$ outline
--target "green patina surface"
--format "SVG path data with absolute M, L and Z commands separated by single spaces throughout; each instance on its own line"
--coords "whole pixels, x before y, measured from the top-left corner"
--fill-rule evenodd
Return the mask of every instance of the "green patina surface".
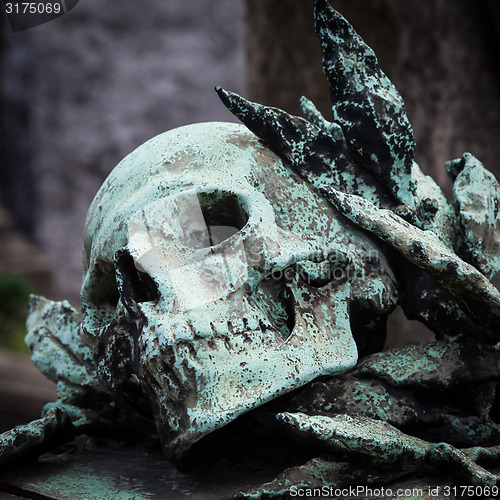
M 332 96 L 332 118 L 325 119 L 308 99 L 301 99 L 304 118 L 247 100 L 221 88 L 216 89 L 223 102 L 245 125 L 210 123 L 181 127 L 151 139 L 125 158 L 105 181 L 90 207 L 85 230 L 81 317 L 68 303 L 32 297 L 26 341 L 41 372 L 58 383 L 58 401 L 48 405 L 41 419 L 0 435 L 0 464 L 40 452 L 79 434 L 110 438 L 121 445 L 160 441 L 167 456 L 185 467 L 194 448 L 224 431 L 252 437 L 257 429 L 244 427 L 247 414 L 317 448 L 317 458 L 291 466 L 272 481 L 240 494 L 242 498 L 280 498 L 294 487 L 339 487 L 358 484 L 386 485 L 422 472 L 443 474 L 448 482 L 490 488 L 500 484 L 499 476 L 483 467 L 499 466 L 500 414 L 496 397 L 500 363 L 500 291 L 490 282 L 500 271 L 500 184 L 471 153 L 445 165 L 454 183 L 454 202 L 449 204 L 434 180 L 423 175 L 414 159 L 415 144 L 401 96 L 380 68 L 374 53 L 326 0 L 315 0 L 315 29 L 324 54 L 323 65 Z M 437 341 L 383 352 L 387 316 L 400 304 L 408 317 L 424 322 L 435 334 Z M 108 498 L 143 498 L 134 485 L 119 486 L 72 468 L 44 483 L 51 493 L 84 481 L 89 492 L 105 488 Z M 242 445 L 238 458 L 244 461 L 246 449 Z
M 93 499 L 104 498 L 111 500 L 147 500 L 158 496 L 151 493 L 145 492 L 142 486 L 137 486 L 132 483 L 125 476 L 121 479 L 106 477 L 104 473 L 96 474 L 96 470 L 93 466 L 71 465 L 65 469 L 63 474 L 54 475 L 49 478 L 44 478 L 40 483 L 34 482 L 29 482 L 24 485 L 26 491 L 40 492 L 49 497 L 58 498 L 62 492 L 63 498 Z

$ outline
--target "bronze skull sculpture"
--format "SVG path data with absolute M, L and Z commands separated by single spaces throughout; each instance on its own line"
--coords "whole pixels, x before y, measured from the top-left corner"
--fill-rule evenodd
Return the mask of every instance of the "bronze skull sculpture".
M 498 464 L 500 432 L 496 394 L 499 370 L 500 293 L 490 281 L 500 271 L 500 185 L 470 153 L 446 165 L 454 184 L 455 205 L 450 205 L 435 182 L 422 174 L 414 160 L 414 139 L 400 95 L 380 69 L 374 53 L 326 0 L 316 0 L 316 29 L 324 54 L 324 70 L 331 88 L 333 118 L 330 123 L 306 99 L 301 100 L 305 118 L 247 101 L 236 94 L 216 89 L 226 106 L 249 128 L 231 123 L 210 123 L 187 126 L 157 136 L 136 149 L 116 167 L 93 200 L 85 228 L 81 317 L 67 302 L 57 303 L 38 297 L 32 298 L 27 340 L 38 368 L 58 384 L 58 401 L 50 405 L 39 423 L 12 430 L 0 439 L 0 464 L 41 443 L 50 447 L 79 433 L 124 435 L 123 429 L 144 427 L 151 434 L 153 421 L 166 453 L 178 461 L 199 440 L 251 410 L 287 394 L 287 408 L 276 416 L 281 423 L 326 445 L 332 454 L 289 470 L 269 484 L 243 495 L 249 498 L 280 497 L 296 484 L 341 486 L 366 481 L 386 483 L 420 469 L 445 465 L 463 481 L 491 488 L 499 477 L 478 465 L 486 460 Z M 409 318 L 421 320 L 435 333 L 437 342 L 383 352 L 386 319 L 398 303 Z M 436 429 L 447 437 L 441 444 Z
M 116 167 L 101 188 L 89 210 L 84 237 L 84 276 L 82 290 L 82 329 L 92 349 L 99 380 L 115 392 L 134 373 L 154 403 L 158 430 L 168 452 L 177 456 L 197 440 L 249 410 L 321 376 L 344 372 L 354 365 L 358 357 L 349 322 L 349 303 L 371 303 L 372 315 L 385 315 L 395 304 L 394 276 L 385 258 L 372 265 L 365 256 L 380 255 L 376 243 L 359 234 L 353 234 L 328 203 L 242 125 L 227 123 L 207 123 L 184 127 L 162 134 L 139 147 Z M 353 280 L 347 276 L 354 262 L 357 275 Z

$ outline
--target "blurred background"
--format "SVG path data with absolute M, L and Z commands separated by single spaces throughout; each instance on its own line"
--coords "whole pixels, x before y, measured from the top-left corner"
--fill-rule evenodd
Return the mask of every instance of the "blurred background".
M 121 158 L 149 138 L 164 131 L 187 123 L 216 120 L 235 121 L 212 91 L 217 84 L 260 102 L 298 114 L 298 98 L 305 94 L 329 118 L 328 88 L 321 69 L 321 53 L 313 31 L 313 0 L 151 0 L 147 2 L 83 0 L 66 15 L 29 30 L 12 33 L 5 13 L 1 13 L 0 80 L 1 159 L 0 168 L 0 347 L 0 382 L 0 409 L 9 404 L 12 416 L 0 416 L 0 431 L 10 427 L 13 421 L 38 417 L 40 403 L 53 397 L 55 387 L 41 378 L 38 392 L 32 389 L 36 370 L 10 353 L 28 354 L 23 342 L 27 295 L 33 291 L 54 299 L 67 299 L 78 308 L 81 276 L 81 242 L 86 211 L 102 181 Z M 376 52 L 382 67 L 396 85 L 405 100 L 417 142 L 417 161 L 424 172 L 433 176 L 450 197 L 450 186 L 443 164 L 469 150 L 491 170 L 500 174 L 500 2 L 496 0 L 405 0 L 332 0 L 332 5 L 343 13 Z M 14 402 L 20 394 L 34 396 L 29 412 L 25 397 L 17 415 Z M 25 370 L 28 387 L 22 382 L 21 370 Z

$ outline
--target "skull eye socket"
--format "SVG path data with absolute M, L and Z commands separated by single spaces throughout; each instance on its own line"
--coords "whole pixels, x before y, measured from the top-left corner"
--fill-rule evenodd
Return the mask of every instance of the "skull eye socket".
M 158 289 L 155 282 L 148 274 L 137 269 L 133 257 L 126 251 L 120 251 L 116 259 L 116 270 L 120 286 L 120 295 L 122 300 L 126 306 L 131 306 L 135 303 L 149 302 L 153 302 L 158 300 L 160 296 Z
M 208 233 L 210 246 L 218 245 L 240 231 L 247 224 L 249 217 L 240 199 L 236 194 L 222 191 L 216 191 L 214 192 L 201 192 L 197 193 L 198 200 Z

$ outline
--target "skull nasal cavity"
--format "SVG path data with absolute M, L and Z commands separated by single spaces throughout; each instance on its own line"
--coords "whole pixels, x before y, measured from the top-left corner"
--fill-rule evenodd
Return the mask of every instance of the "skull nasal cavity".
M 213 191 L 197 193 L 198 199 L 207 229 L 208 229 L 210 245 L 214 246 L 229 238 L 240 231 L 246 224 L 249 217 L 241 201 L 236 194 L 222 191 Z

